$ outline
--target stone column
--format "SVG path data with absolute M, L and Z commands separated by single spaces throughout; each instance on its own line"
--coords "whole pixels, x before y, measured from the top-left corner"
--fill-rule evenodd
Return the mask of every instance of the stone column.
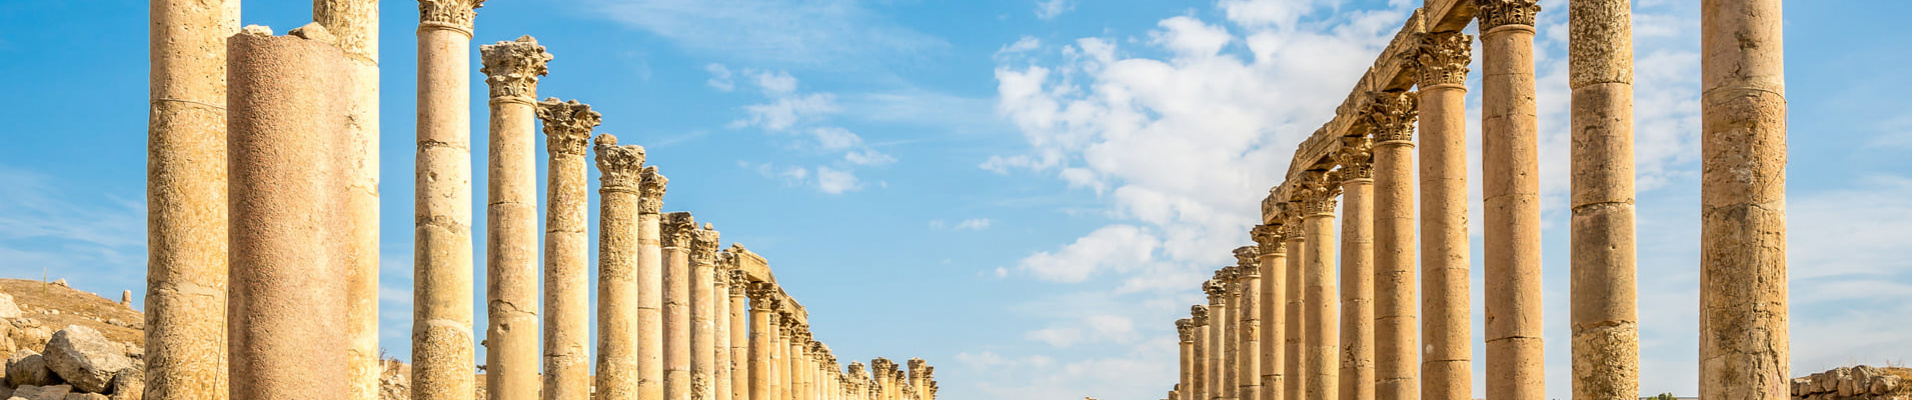
M 640 177 L 642 185 L 638 193 L 638 212 L 635 233 L 636 237 L 634 282 L 636 291 L 634 295 L 636 326 L 632 328 L 635 332 L 636 366 L 634 381 L 636 385 L 635 394 L 637 399 L 656 400 L 664 398 L 664 370 L 665 336 L 663 303 L 665 261 L 663 255 L 663 243 L 666 238 L 663 233 L 662 198 L 667 192 L 668 178 L 660 173 L 656 166 L 643 167 Z
M 414 315 L 412 337 L 412 400 L 472 399 L 475 388 L 475 364 L 473 331 L 472 218 L 470 137 L 470 45 L 476 8 L 482 5 L 482 0 L 419 0 L 421 22 L 417 30 L 418 50 L 415 211 Z
M 917 389 L 920 397 L 920 395 L 927 382 L 925 375 L 927 366 L 925 361 L 919 358 L 911 358 L 906 363 L 908 369 L 909 375 L 908 375 L 910 386 Z
M 537 80 L 546 73 L 545 65 L 552 57 L 528 35 L 515 40 L 480 47 L 490 93 L 490 119 L 487 212 L 486 282 L 489 327 L 487 331 L 487 394 L 490 399 L 522 400 L 538 398 L 540 355 L 537 318 L 538 288 L 535 158 L 535 98 Z
M 1178 382 L 1176 386 L 1176 397 L 1172 400 L 1195 400 L 1191 389 L 1194 379 L 1195 364 L 1196 359 L 1194 346 L 1195 342 L 1194 334 L 1195 328 L 1192 319 L 1183 318 L 1175 322 L 1179 340 L 1179 367 Z
M 1422 316 L 1421 396 L 1423 400 L 1472 400 L 1470 267 L 1470 238 L 1468 227 L 1467 141 L 1466 137 L 1465 82 L 1471 60 L 1471 36 L 1458 32 L 1429 33 L 1422 39 L 1416 57 L 1421 162 L 1419 174 L 1421 214 Z
M 1238 389 L 1236 397 L 1241 400 L 1260 400 L 1260 395 L 1262 376 L 1261 341 L 1262 321 L 1263 288 L 1258 259 L 1258 249 L 1253 246 L 1244 246 L 1233 250 L 1237 263 L 1237 282 L 1241 292 L 1237 299 L 1239 305 L 1236 309 L 1242 325 L 1236 331 L 1238 345 L 1234 360 L 1236 365 Z
M 334 134 L 344 127 L 344 95 L 351 84 L 342 51 L 333 45 L 331 35 L 314 23 L 275 38 L 266 27 L 249 26 L 227 41 L 228 120 L 227 157 L 233 167 L 229 170 L 231 298 L 228 304 L 229 396 L 239 399 L 344 399 L 349 393 L 347 347 L 347 272 L 336 243 L 355 227 L 336 212 L 344 205 L 344 187 L 336 161 L 344 140 Z
M 1308 253 L 1306 245 L 1305 229 L 1298 217 L 1289 217 L 1283 221 L 1282 229 L 1285 234 L 1285 247 L 1289 256 L 1285 261 L 1286 275 L 1286 305 L 1284 349 L 1283 359 L 1286 384 L 1283 389 L 1284 399 L 1297 400 L 1305 399 L 1307 383 L 1311 377 L 1306 364 L 1308 311 L 1306 296 L 1305 263 Z M 1299 210 L 1298 206 L 1290 210 Z M 1295 206 L 1299 203 L 1288 203 Z
M 1333 220 L 1337 196 L 1342 188 L 1338 175 L 1317 171 L 1307 171 L 1302 178 L 1304 182 L 1298 190 L 1302 199 L 1301 209 L 1302 219 L 1308 243 L 1302 277 L 1306 300 L 1305 322 L 1306 326 L 1304 360 L 1308 375 L 1304 395 L 1307 399 L 1339 399 L 1339 335 L 1337 322 L 1339 301 L 1336 297 Z
M 1414 242 L 1415 219 L 1413 173 L 1413 131 L 1416 115 L 1415 95 L 1404 92 L 1377 92 L 1365 117 L 1374 141 L 1373 154 L 1374 193 L 1372 197 L 1374 246 L 1373 275 L 1374 309 L 1375 398 L 1379 400 L 1411 400 L 1419 398 L 1418 373 L 1419 368 L 1416 311 L 1417 299 Z
M 346 265 L 348 337 L 347 355 L 350 366 L 350 399 L 373 400 L 378 399 L 379 377 L 383 370 L 379 359 L 380 349 L 378 343 L 379 253 L 379 99 L 378 38 L 379 8 L 376 0 L 314 0 L 313 18 L 336 38 L 338 46 L 346 56 L 346 68 L 352 82 L 345 95 L 345 117 L 340 165 L 347 191 L 339 215 L 352 226 L 364 228 L 348 230 L 341 238 L 343 253 L 339 255 Z
M 1285 355 L 1283 339 L 1287 326 L 1284 309 L 1287 303 L 1286 254 L 1284 247 L 1281 224 L 1255 226 L 1251 231 L 1251 237 L 1257 242 L 1255 267 L 1262 278 L 1259 299 L 1258 357 L 1259 386 L 1258 393 L 1252 400 L 1280 400 L 1285 398 Z
M 228 395 L 227 330 L 228 285 L 227 39 L 239 32 L 240 0 L 149 0 L 149 98 L 147 206 L 148 266 L 144 321 L 146 395 L 155 399 L 226 399 Z
M 732 268 L 727 275 L 730 285 L 729 299 L 730 349 L 732 389 L 732 398 L 736 400 L 753 400 L 754 361 L 751 357 L 750 347 L 755 342 L 748 302 L 749 281 L 743 270 Z
M 1225 280 L 1226 272 L 1218 270 L 1212 279 L 1204 283 L 1203 288 L 1209 299 L 1207 324 L 1206 369 L 1205 391 L 1208 399 L 1226 399 L 1224 388 L 1228 372 L 1225 368 L 1227 355 L 1225 351 L 1227 346 L 1225 338 L 1229 327 L 1229 308 Z
M 1482 119 L 1482 154 L 1484 210 L 1484 290 L 1486 358 L 1486 395 L 1493 399 L 1544 399 L 1541 264 L 1537 124 L 1533 46 L 1535 14 L 1539 11 L 1538 0 L 1488 0 L 1478 2 L 1481 38 L 1483 44 Z
M 588 192 L 586 153 L 592 130 L 601 122 L 601 115 L 578 101 L 562 102 L 550 97 L 537 105 L 537 116 L 543 123 L 549 157 L 547 171 L 547 206 L 544 257 L 545 276 L 544 327 L 544 399 L 587 399 L 591 393 L 591 363 L 589 359 L 590 313 L 589 241 L 587 237 Z M 619 228 L 613 232 L 627 235 L 634 212 L 634 199 L 629 196 L 635 192 L 641 155 L 634 164 L 612 166 L 620 176 L 617 183 L 625 196 Z M 632 290 L 613 300 L 627 313 L 613 318 L 628 318 L 636 313 L 630 303 Z M 635 289 L 629 272 L 634 265 L 621 264 L 620 289 Z M 606 330 L 607 336 L 616 335 L 620 346 L 635 342 L 628 331 Z M 628 247 L 616 250 L 628 255 L 630 235 L 616 239 Z M 612 193 L 612 185 L 604 185 L 602 192 Z M 627 255 L 618 262 L 630 261 Z
M 1223 271 L 1218 280 L 1224 291 L 1223 297 L 1226 304 L 1225 315 L 1225 328 L 1219 332 L 1221 339 L 1221 378 L 1216 397 L 1227 399 L 1237 399 L 1241 384 L 1239 367 L 1240 351 L 1240 332 L 1242 324 L 1240 270 L 1236 267 L 1230 266 L 1220 269 Z
M 1374 329 L 1373 200 L 1372 140 L 1367 136 L 1342 137 L 1343 145 L 1338 156 L 1341 167 L 1337 172 L 1340 176 L 1344 200 L 1342 207 L 1340 257 L 1341 335 L 1340 398 L 1351 400 L 1372 400 L 1374 396 L 1375 373 L 1374 356 Z
M 640 323 L 636 298 L 641 294 L 637 286 L 638 250 L 643 242 L 642 216 L 643 192 L 654 183 L 646 180 L 644 173 L 655 169 L 641 167 L 645 160 L 645 148 L 635 145 L 619 145 L 614 134 L 600 134 L 595 140 L 596 164 L 600 172 L 600 205 L 598 283 L 598 334 L 595 386 L 595 393 L 573 394 L 569 399 L 591 398 L 597 400 L 638 400 L 638 331 L 647 328 Z M 584 108 L 558 106 L 546 108 L 547 113 L 564 114 L 557 110 L 568 110 L 572 116 L 593 120 L 596 113 Z M 550 391 L 565 391 L 560 385 L 546 385 Z M 563 212 L 553 202 L 551 216 Z M 561 173 L 554 166 L 549 174 L 556 178 Z M 552 189 L 553 197 L 558 197 L 559 189 Z M 555 124 L 547 122 L 547 131 Z
M 1787 136 L 1781 0 L 1702 1 L 1702 199 L 1699 395 L 1711 399 L 1783 399 L 1788 396 L 1789 346 L 1785 203 L 1785 167 L 1787 163 Z
M 689 342 L 691 374 L 691 400 L 713 400 L 714 394 L 715 344 L 714 307 L 715 265 L 720 236 L 709 223 L 695 231 L 692 237 L 690 255 L 689 304 L 691 333 Z
M 793 330 L 789 346 L 789 362 L 791 374 L 791 391 L 793 400 L 811 400 L 809 373 L 810 369 L 808 364 L 807 347 L 809 336 L 806 326 L 799 324 Z
M 775 364 L 778 399 L 793 400 L 794 380 L 793 380 L 791 360 L 793 355 L 790 348 L 794 334 L 795 320 L 786 308 L 781 316 L 777 339 L 775 345 L 776 349 Z
M 1569 3 L 1569 70 L 1572 89 L 1572 184 L 1571 265 L 1573 388 L 1575 398 L 1620 398 L 1640 393 L 1634 225 L 1634 193 L 1632 92 L 1632 59 L 1630 6 L 1627 0 L 1576 0 Z
M 1191 398 L 1195 400 L 1210 400 L 1209 381 L 1212 375 L 1209 361 L 1211 357 L 1209 345 L 1209 308 L 1205 305 L 1196 305 L 1191 307 L 1191 316 L 1194 334 L 1193 352 L 1194 356 L 1192 380 L 1189 389 Z
M 698 228 L 691 214 L 687 212 L 675 212 L 664 215 L 660 223 L 663 245 L 661 258 L 664 269 L 662 276 L 663 294 L 663 348 L 662 355 L 664 368 L 663 383 L 663 400 L 693 400 L 691 371 L 692 357 L 690 299 L 693 244 Z
M 736 255 L 723 251 L 718 251 L 717 264 L 712 277 L 713 288 L 711 296 L 712 352 L 712 398 L 716 400 L 732 400 L 731 349 L 730 315 L 731 293 L 730 276 L 735 270 Z
M 749 373 L 749 400 L 774 400 L 774 376 L 771 355 L 774 344 L 775 328 L 778 323 L 778 316 L 775 311 L 777 300 L 774 294 L 774 288 L 770 283 L 754 282 L 747 287 L 750 300 L 749 343 L 748 363 Z

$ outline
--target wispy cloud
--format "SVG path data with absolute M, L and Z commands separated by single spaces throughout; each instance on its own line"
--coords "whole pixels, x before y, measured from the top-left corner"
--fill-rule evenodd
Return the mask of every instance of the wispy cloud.
M 145 203 L 143 199 L 123 197 L 114 193 L 82 190 L 79 185 L 63 185 L 52 176 L 36 171 L 0 164 L 0 203 L 0 272 L 12 277 L 39 277 L 44 270 L 52 279 L 65 278 L 76 287 L 91 291 L 110 294 L 129 289 L 143 296 L 146 255 Z
M 841 155 L 828 166 L 774 168 L 768 163 L 759 164 L 743 163 L 746 168 L 757 168 L 763 176 L 783 179 L 789 182 L 810 184 L 827 194 L 840 194 L 862 189 L 864 185 L 855 174 L 855 168 L 881 166 L 895 163 L 897 159 L 872 147 L 858 134 L 833 122 L 833 118 L 844 111 L 833 93 L 807 93 L 800 91 L 800 81 L 786 71 L 768 71 L 746 70 L 741 73 L 761 91 L 768 102 L 743 106 L 746 116 L 729 123 L 731 129 L 759 128 L 767 133 L 804 138 L 797 148 L 816 153 Z
M 583 5 L 590 15 L 608 19 L 667 38 L 691 51 L 722 59 L 754 63 L 766 63 L 805 68 L 841 68 L 867 65 L 943 49 L 950 46 L 945 40 L 899 25 L 859 0 L 587 0 Z
M 1037 18 L 1044 20 L 1051 20 L 1061 15 L 1074 10 L 1074 3 L 1070 0 L 1038 0 L 1034 13 Z

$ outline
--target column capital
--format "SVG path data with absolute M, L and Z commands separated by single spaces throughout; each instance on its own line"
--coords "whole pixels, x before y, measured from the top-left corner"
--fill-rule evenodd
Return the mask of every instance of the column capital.
M 1283 239 L 1289 241 L 1301 241 L 1306 239 L 1305 227 L 1301 224 L 1298 216 L 1294 217 L 1296 218 L 1285 220 L 1281 226 L 1281 230 Z
M 1203 291 L 1207 294 L 1209 301 L 1212 306 L 1226 306 L 1226 300 L 1227 288 L 1225 284 L 1228 274 L 1218 269 L 1214 274 L 1213 279 L 1205 281 L 1202 286 Z
M 1373 141 L 1371 137 L 1366 135 L 1359 136 L 1347 136 L 1341 138 L 1342 144 L 1336 155 L 1336 159 L 1341 168 L 1337 170 L 1343 183 L 1358 180 L 1373 180 L 1373 160 L 1372 149 Z
M 1260 250 L 1258 246 L 1242 246 L 1233 250 L 1233 254 L 1237 262 L 1237 270 L 1241 277 L 1259 277 L 1260 273 L 1257 267 L 1259 264 Z
M 549 53 L 530 36 L 526 35 L 512 41 L 504 41 L 480 47 L 482 65 L 480 72 L 487 75 L 486 81 L 490 88 L 490 96 L 495 99 L 506 98 L 524 99 L 528 102 L 535 96 L 538 79 L 548 73 L 546 63 L 555 57 Z
M 1285 240 L 1284 228 L 1284 224 L 1276 224 L 1258 225 L 1251 229 L 1251 236 L 1258 246 L 1258 255 L 1285 255 L 1285 247 L 1282 242 Z
M 1197 327 L 1202 326 L 1206 326 L 1208 323 L 1208 312 L 1209 310 L 1207 305 L 1192 305 L 1190 311 L 1191 316 L 1190 320 L 1193 326 Z
M 1368 124 L 1374 142 L 1383 143 L 1398 141 L 1413 141 L 1415 123 L 1418 116 L 1418 96 L 1406 91 L 1397 92 L 1375 92 L 1370 95 L 1372 100 L 1363 116 L 1364 121 Z
M 1339 174 L 1326 171 L 1304 171 L 1301 176 L 1301 180 L 1297 193 L 1297 198 L 1301 217 L 1322 216 L 1331 216 L 1335 209 L 1341 188 Z
M 475 9 L 482 7 L 484 0 L 419 0 L 420 16 L 420 24 L 441 24 L 462 29 L 468 33 L 473 29 L 475 16 Z
M 601 124 L 601 114 L 591 110 L 591 107 L 576 100 L 561 102 L 555 97 L 546 99 L 538 104 L 536 111 L 538 118 L 543 121 L 543 130 L 547 137 L 547 150 L 553 154 L 584 155 L 592 131 Z
M 1480 31 L 1486 34 L 1489 30 L 1506 25 L 1524 25 L 1530 27 L 1535 26 L 1537 13 L 1542 10 L 1538 0 L 1477 0 L 1478 13 L 1477 17 L 1480 22 Z
M 713 224 L 705 223 L 703 227 L 691 231 L 689 253 L 689 260 L 692 265 L 715 265 L 720 238 L 719 232 L 715 230 Z
M 1422 90 L 1435 85 L 1465 85 L 1471 61 L 1471 47 L 1474 37 L 1455 30 L 1455 32 L 1428 33 L 1421 38 L 1415 58 L 1414 66 L 1416 70 L 1417 84 Z
M 662 197 L 665 193 L 669 179 L 661 174 L 656 166 L 647 166 L 640 172 L 639 203 L 639 214 L 660 214 L 662 205 Z
M 747 287 L 747 293 L 750 299 L 751 307 L 756 310 L 771 311 L 780 307 L 780 299 L 775 295 L 777 290 L 774 284 L 767 282 L 750 282 Z M 770 314 L 774 315 L 777 313 L 771 312 Z
M 744 270 L 733 268 L 725 271 L 724 279 L 727 279 L 732 286 L 738 288 L 745 288 L 752 284 Z M 741 297 L 746 295 L 745 290 L 732 290 L 731 297 Z
M 595 162 L 601 173 L 600 179 L 601 183 L 600 192 L 614 192 L 635 190 L 639 180 L 639 170 L 646 159 L 645 148 L 637 145 L 619 145 L 616 136 L 609 134 L 596 136 L 594 149 L 597 155 Z
M 691 245 L 693 233 L 697 228 L 694 218 L 689 212 L 674 212 L 663 215 L 660 221 L 660 238 L 665 248 L 674 247 L 688 251 Z
M 1189 318 L 1175 320 L 1175 323 L 1180 343 L 1192 343 L 1194 339 L 1194 329 L 1196 326 L 1193 319 Z

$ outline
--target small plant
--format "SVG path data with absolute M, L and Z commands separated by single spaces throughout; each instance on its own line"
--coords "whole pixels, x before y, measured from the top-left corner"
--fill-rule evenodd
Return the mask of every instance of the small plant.
M 1676 398 L 1673 394 L 1669 393 L 1663 393 L 1649 398 L 1647 399 L 1652 400 L 1676 400 Z

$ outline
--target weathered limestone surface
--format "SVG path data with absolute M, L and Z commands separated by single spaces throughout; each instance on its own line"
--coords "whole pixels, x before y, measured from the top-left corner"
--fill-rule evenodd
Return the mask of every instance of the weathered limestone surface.
M 770 283 L 754 282 L 749 284 L 748 293 L 750 299 L 749 358 L 748 362 L 750 383 L 748 400 L 775 400 L 773 361 L 772 357 L 778 316 L 774 310 L 777 306 L 778 299 L 774 296 L 774 290 Z
M 732 287 L 730 277 L 735 270 L 736 255 L 728 252 L 720 251 L 717 255 L 717 265 L 713 277 L 713 289 L 710 301 L 712 305 L 711 318 L 714 340 L 712 344 L 713 359 L 712 364 L 713 398 L 717 400 L 732 400 L 732 376 L 730 310 Z
M 1241 327 L 1236 330 L 1238 344 L 1235 361 L 1237 373 L 1238 392 L 1235 397 L 1242 400 L 1259 400 L 1262 376 L 1261 344 L 1262 318 L 1263 291 L 1258 249 L 1254 246 L 1244 246 L 1233 250 L 1238 264 L 1236 268 L 1240 290 L 1237 300 L 1240 305 L 1235 312 L 1240 315 Z
M 1196 305 L 1191 307 L 1191 317 L 1194 328 L 1194 339 L 1193 348 L 1194 358 L 1191 391 L 1192 398 L 1196 400 L 1206 400 L 1211 398 L 1209 382 L 1212 374 L 1209 361 L 1212 357 L 1210 352 L 1209 327 L 1210 320 L 1208 307 L 1204 305 Z
M 1640 394 L 1634 225 L 1634 193 L 1632 92 L 1632 58 L 1630 6 L 1627 0 L 1576 0 L 1569 3 L 1569 70 L 1572 89 L 1572 213 L 1571 238 L 1573 391 L 1576 398 L 1621 398 Z
M 1258 329 L 1259 386 L 1257 394 L 1252 400 L 1280 400 L 1285 398 L 1285 346 L 1283 340 L 1287 327 L 1285 311 L 1287 300 L 1286 254 L 1281 224 L 1259 225 L 1251 230 L 1251 236 L 1256 242 L 1257 267 L 1262 280 L 1258 309 L 1261 323 Z
M 1702 113 L 1700 358 L 1699 396 L 1710 399 L 1776 399 L 1786 397 L 1789 356 L 1785 199 L 1785 172 L 1787 149 L 1782 2 L 1778 0 L 1702 0 Z
M 731 377 L 733 385 L 731 390 L 732 398 L 736 400 L 748 400 L 752 398 L 754 360 L 750 358 L 749 350 L 755 340 L 751 337 L 752 326 L 748 292 L 750 283 L 744 271 L 733 268 L 728 274 L 730 289 L 729 295 L 730 343 Z
M 341 260 L 346 264 L 348 299 L 347 307 L 351 400 L 374 400 L 378 399 L 379 377 L 383 371 L 379 358 L 378 332 L 379 266 L 379 141 L 379 93 L 378 42 L 379 7 L 376 0 L 315 0 L 313 6 L 314 20 L 334 35 L 347 60 L 345 67 L 352 80 L 352 87 L 345 90 L 345 119 L 339 163 L 347 190 L 339 215 L 353 226 L 369 228 L 348 230 L 341 239 Z
M 1194 379 L 1196 355 L 1194 346 L 1195 342 L 1195 327 L 1192 319 L 1183 318 L 1175 321 L 1178 335 L 1179 361 L 1178 365 L 1179 369 L 1178 380 L 1176 387 L 1177 396 L 1173 400 L 1195 400 L 1192 388 Z
M 150 104 L 147 162 L 147 230 L 148 264 L 144 327 L 147 395 L 156 399 L 183 398 L 217 400 L 228 398 L 227 361 L 228 206 L 227 167 L 227 39 L 239 32 L 240 0 L 155 0 L 149 2 Z
M 1791 400 L 1899 400 L 1912 399 L 1912 384 L 1906 380 L 1912 379 L 1912 369 L 1891 367 L 1880 368 L 1861 365 L 1854 367 L 1842 367 L 1805 377 L 1790 379 Z
M 1342 400 L 1372 400 L 1374 396 L 1375 371 L 1374 354 L 1373 213 L 1373 178 L 1371 138 L 1363 136 L 1344 137 L 1342 151 L 1338 157 L 1341 167 L 1338 171 L 1344 196 L 1340 253 L 1341 353 L 1339 392 Z
M 1366 120 L 1373 138 L 1373 236 L 1374 344 L 1375 378 L 1374 397 L 1380 400 L 1410 400 L 1419 398 L 1419 387 L 1416 381 L 1419 368 L 1416 311 L 1417 302 L 1414 237 L 1415 223 L 1413 161 L 1413 129 L 1417 114 L 1414 94 L 1405 92 L 1381 92 L 1373 101 Z
M 1222 399 L 1227 397 L 1225 389 L 1228 374 L 1226 333 L 1229 329 L 1229 306 L 1225 281 L 1228 274 L 1225 270 L 1216 272 L 1214 278 L 1204 283 L 1203 288 L 1208 298 L 1207 337 L 1206 346 L 1205 391 L 1208 399 Z
M 648 166 L 640 173 L 641 185 L 638 195 L 638 213 L 636 225 L 636 294 L 637 398 L 645 400 L 663 399 L 664 391 L 664 350 L 663 277 L 665 265 L 662 246 L 662 198 L 667 189 L 668 178 L 661 174 L 656 166 Z
M 640 193 L 651 184 L 643 173 L 654 170 L 642 166 L 646 158 L 645 148 L 635 145 L 619 145 L 616 136 L 607 133 L 598 135 L 595 141 L 596 165 L 600 172 L 600 203 L 598 283 L 598 332 L 595 389 L 590 398 L 598 400 L 639 400 L 639 330 L 655 330 L 642 325 L 637 300 L 640 294 L 637 275 L 642 237 L 640 226 L 643 197 Z M 572 111 L 574 116 L 587 109 L 552 107 L 553 113 L 563 110 Z M 550 392 L 565 390 L 557 387 L 549 387 Z M 560 174 L 554 166 L 551 177 Z M 586 398 L 574 395 L 570 399 Z
M 691 398 L 697 400 L 712 400 L 714 392 L 715 337 L 713 293 L 715 286 L 715 269 L 720 236 L 708 223 L 702 228 L 694 231 L 691 238 L 689 258 L 690 275 L 688 303 L 691 335 L 689 343 L 691 368 Z
M 343 53 L 322 26 L 312 23 L 285 36 L 272 36 L 269 28 L 250 26 L 228 41 L 229 120 L 228 157 L 234 167 L 230 171 L 232 298 L 229 305 L 230 396 L 242 399 L 340 399 L 349 395 L 347 348 L 346 273 L 335 244 L 351 226 L 335 215 L 343 203 L 342 177 L 333 171 L 341 145 L 335 133 L 344 128 L 343 89 L 351 87 Z
M 1304 279 L 1305 261 L 1308 254 L 1302 221 L 1296 217 L 1283 221 L 1283 232 L 1287 234 L 1284 246 L 1288 255 L 1284 268 L 1287 282 L 1284 351 L 1283 359 L 1286 384 L 1283 389 L 1284 399 L 1303 399 L 1306 395 L 1306 386 L 1309 376 L 1305 360 L 1307 330 L 1306 283 Z
M 691 369 L 692 357 L 690 301 L 692 243 L 697 227 L 691 214 L 686 212 L 664 214 L 661 224 L 663 270 L 663 361 L 664 369 L 663 400 L 692 400 L 692 384 Z
M 601 121 L 601 115 L 578 101 L 561 102 L 550 97 L 537 105 L 537 116 L 543 123 L 548 155 L 547 180 L 547 206 L 544 254 L 544 399 L 587 399 L 591 393 L 591 362 L 589 358 L 590 315 L 589 242 L 587 235 L 588 189 L 586 154 L 591 132 Z M 623 163 L 600 169 L 622 175 L 616 180 L 625 197 L 620 209 L 605 211 L 619 212 L 620 229 L 611 232 L 627 236 L 614 240 L 626 247 L 616 250 L 628 255 L 632 233 L 628 229 L 636 214 L 629 194 L 635 190 L 638 164 Z M 621 263 L 620 289 L 634 289 L 627 256 L 616 260 Z M 608 303 L 621 303 L 623 314 L 613 317 L 627 320 L 636 313 L 627 294 Z M 630 345 L 632 330 L 605 330 L 606 336 L 615 336 L 620 345 Z M 602 190 L 609 196 L 611 185 L 604 185 Z
M 1340 190 L 1339 179 L 1322 172 L 1311 172 L 1304 175 L 1306 184 L 1301 189 L 1300 212 L 1308 240 L 1302 280 L 1305 287 L 1306 304 L 1305 329 L 1306 345 L 1304 350 L 1307 378 L 1303 399 L 1340 399 L 1339 392 L 1338 299 L 1336 298 L 1333 220 L 1337 194 Z
M 1481 113 L 1484 219 L 1483 225 L 1486 361 L 1486 395 L 1495 399 L 1544 399 L 1543 371 L 1540 218 L 1538 166 L 1537 107 L 1535 100 L 1535 65 L 1533 55 L 1534 17 L 1541 10 L 1537 0 L 1486 0 L 1479 3 L 1481 39 L 1483 43 Z
M 470 43 L 476 9 L 484 0 L 419 0 L 421 22 L 417 31 L 418 51 L 415 211 L 413 357 L 411 398 L 415 400 L 471 399 L 475 390 L 472 291 L 472 275 L 470 127 Z
M 1467 141 L 1466 137 L 1465 82 L 1471 60 L 1472 37 L 1457 31 L 1429 33 L 1420 43 L 1414 62 L 1417 72 L 1421 164 L 1419 174 L 1421 213 L 1422 316 L 1421 398 L 1425 400 L 1472 400 L 1472 350 L 1469 275 L 1471 266 L 1468 227 Z
M 538 338 L 538 286 L 535 158 L 535 101 L 537 80 L 546 73 L 546 63 L 553 58 L 529 35 L 516 40 L 481 46 L 482 69 L 490 90 L 490 110 L 486 246 L 488 327 L 487 332 L 487 391 L 489 398 L 505 400 L 531 399 L 539 396 L 539 368 L 541 360 Z

